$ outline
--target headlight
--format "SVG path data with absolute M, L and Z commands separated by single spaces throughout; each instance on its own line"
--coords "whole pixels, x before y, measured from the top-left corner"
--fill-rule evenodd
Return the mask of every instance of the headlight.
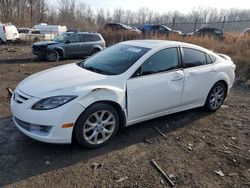
M 33 110 L 47 110 L 56 108 L 63 105 L 76 98 L 78 96 L 53 96 L 55 97 L 51 97 L 43 99 L 34 104 L 32 107 Z

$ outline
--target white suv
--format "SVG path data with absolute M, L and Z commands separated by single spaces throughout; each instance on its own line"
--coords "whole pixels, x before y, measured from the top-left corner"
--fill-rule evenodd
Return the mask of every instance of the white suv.
M 15 26 L 11 24 L 0 24 L 0 44 L 4 43 L 8 41 L 14 41 L 18 39 L 19 39 L 19 34 L 17 29 L 16 26 Z

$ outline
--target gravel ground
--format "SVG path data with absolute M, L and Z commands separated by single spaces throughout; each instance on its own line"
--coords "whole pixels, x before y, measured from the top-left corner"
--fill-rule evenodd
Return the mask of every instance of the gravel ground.
M 215 113 L 209 113 L 200 108 L 166 116 L 132 126 L 120 131 L 115 139 L 108 145 L 96 150 L 89 150 L 81 147 L 75 143 L 68 145 L 54 145 L 37 142 L 27 137 L 16 129 L 10 117 L 8 93 L 6 87 L 14 88 L 23 79 L 31 74 L 47 68 L 75 61 L 68 60 L 57 63 L 38 62 L 28 63 L 4 59 L 0 52 L 0 123 L 0 186 L 13 187 L 158 187 L 169 187 L 168 183 L 152 164 L 151 159 L 155 160 L 160 167 L 169 175 L 177 187 L 250 187 L 250 89 L 239 87 L 234 87 L 222 108 Z M 16 52 L 15 57 L 26 59 L 25 50 L 21 53 Z M 159 134 L 153 127 L 158 128 L 166 137 Z

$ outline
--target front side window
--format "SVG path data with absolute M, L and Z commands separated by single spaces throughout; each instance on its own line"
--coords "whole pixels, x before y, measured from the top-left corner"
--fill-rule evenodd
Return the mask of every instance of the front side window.
M 187 48 L 183 48 L 183 60 L 184 66 L 183 64 L 184 68 L 192 67 L 197 66 L 198 66 L 206 64 L 206 57 L 204 52 L 198 50 Z
M 69 36 L 69 34 L 67 33 L 63 33 L 55 37 L 53 41 L 58 42 L 64 42 Z
M 80 42 L 80 35 L 76 34 L 77 35 L 73 35 L 69 37 L 70 43 L 76 43 Z
M 179 61 L 177 48 L 168 48 L 155 53 L 149 58 L 145 61 L 141 67 L 141 74 L 139 75 L 145 75 L 157 73 L 172 70 L 178 68 L 178 65 Z

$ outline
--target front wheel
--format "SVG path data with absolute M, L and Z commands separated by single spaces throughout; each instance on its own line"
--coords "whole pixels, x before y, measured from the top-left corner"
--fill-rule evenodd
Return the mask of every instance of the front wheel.
M 97 103 L 86 109 L 86 110 L 79 118 L 76 123 L 75 131 L 75 135 L 77 140 L 79 144 L 85 147 L 92 148 L 97 148 L 109 143 L 116 134 L 118 129 L 119 123 L 119 119 L 117 111 L 111 106 L 105 103 Z
M 219 109 L 223 102 L 226 97 L 227 93 L 227 91 L 226 86 L 222 83 L 218 82 L 213 86 L 208 95 L 206 100 L 205 107 L 208 111 L 214 112 Z
M 59 56 L 60 57 L 58 52 L 55 50 L 51 50 L 53 51 L 49 51 L 47 54 L 47 60 L 51 62 L 55 62 L 59 60 Z

